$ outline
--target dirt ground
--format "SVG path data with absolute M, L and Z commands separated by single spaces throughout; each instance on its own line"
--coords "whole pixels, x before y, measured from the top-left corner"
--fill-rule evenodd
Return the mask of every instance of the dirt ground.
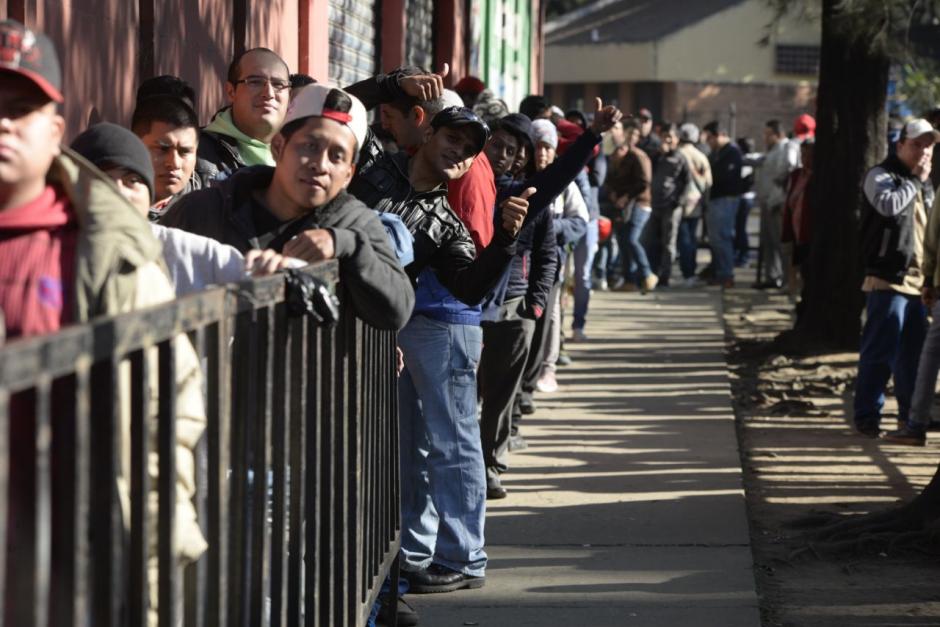
M 838 559 L 815 554 L 805 537 L 791 523 L 818 512 L 857 513 L 881 510 L 914 496 L 931 477 L 940 458 L 940 433 L 933 433 L 926 448 L 893 445 L 860 437 L 849 427 L 857 354 L 843 353 L 795 359 L 769 353 L 766 342 L 791 325 L 792 305 L 785 295 L 740 288 L 726 291 L 724 299 L 729 358 L 750 518 L 755 567 L 764 627 L 940 625 L 940 565 L 936 557 L 859 551 L 852 556 Z M 882 427 L 894 428 L 897 413 L 887 413 Z

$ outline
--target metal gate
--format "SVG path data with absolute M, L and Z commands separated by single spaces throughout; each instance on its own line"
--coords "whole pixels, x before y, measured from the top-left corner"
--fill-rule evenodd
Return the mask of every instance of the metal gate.
M 377 71 L 376 32 L 377 0 L 329 0 L 329 76 L 337 85 L 346 86 L 374 75 Z

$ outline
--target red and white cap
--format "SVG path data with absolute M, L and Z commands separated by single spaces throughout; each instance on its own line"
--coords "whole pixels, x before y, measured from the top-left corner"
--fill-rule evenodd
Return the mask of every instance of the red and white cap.
M 8 72 L 20 75 L 32 81 L 52 100 L 59 103 L 63 101 L 61 90 L 61 70 L 55 49 L 51 41 L 44 35 L 35 33 L 16 20 L 2 20 L 0 24 L 0 72 Z
M 320 84 L 311 84 L 300 89 L 294 96 L 290 103 L 284 123 L 286 125 L 297 120 L 309 117 L 321 117 L 333 120 L 346 126 L 353 134 L 357 142 L 357 148 L 361 148 L 366 139 L 368 123 L 366 110 L 359 99 L 340 89 Z M 349 98 L 352 104 L 349 111 L 342 111 L 324 106 L 331 92 L 339 92 Z

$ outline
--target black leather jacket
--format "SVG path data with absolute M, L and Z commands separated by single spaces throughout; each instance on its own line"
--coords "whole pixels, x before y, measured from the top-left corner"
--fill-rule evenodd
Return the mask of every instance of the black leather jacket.
M 404 153 L 384 154 L 372 167 L 357 174 L 349 187 L 348 192 L 376 211 L 394 213 L 400 217 L 414 238 L 414 261 L 405 269 L 414 284 L 425 267 L 432 267 L 436 272 L 439 280 L 455 297 L 472 306 L 480 302 L 500 279 L 515 253 L 515 239 L 497 223 L 493 240 L 476 258 L 475 247 L 467 229 L 448 204 L 446 186 L 420 193 L 412 187 L 407 174 L 409 157 Z

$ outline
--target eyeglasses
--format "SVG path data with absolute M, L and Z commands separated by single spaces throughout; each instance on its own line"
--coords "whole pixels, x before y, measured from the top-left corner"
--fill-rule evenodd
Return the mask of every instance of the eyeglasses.
M 238 84 L 243 83 L 251 90 L 256 92 L 265 89 L 269 83 L 276 93 L 282 92 L 290 88 L 290 83 L 279 79 L 260 76 L 250 76 L 246 78 L 234 81 L 232 84 L 237 86 Z

